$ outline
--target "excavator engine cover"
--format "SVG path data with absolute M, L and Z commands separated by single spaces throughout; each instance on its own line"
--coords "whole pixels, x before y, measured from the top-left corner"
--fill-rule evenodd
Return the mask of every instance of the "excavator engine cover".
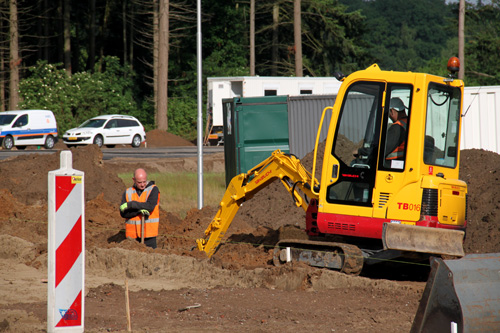
M 456 260 L 446 260 L 431 258 L 431 271 L 411 329 L 411 333 L 424 332 L 500 332 L 500 253 L 490 253 L 488 254 L 472 254 Z

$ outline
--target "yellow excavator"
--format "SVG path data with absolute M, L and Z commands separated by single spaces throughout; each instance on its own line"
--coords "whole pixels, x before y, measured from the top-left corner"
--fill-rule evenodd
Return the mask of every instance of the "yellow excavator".
M 343 82 L 333 107 L 325 108 L 319 126 L 321 130 L 325 112 L 333 112 L 325 144 L 320 181 L 315 178 L 320 132 L 317 136 L 311 173 L 304 168 L 299 159 L 277 150 L 268 158 L 247 172 L 234 177 L 228 186 L 217 213 L 205 232 L 205 237 L 197 240 L 197 247 L 210 257 L 215 253 L 240 206 L 278 178 L 296 202 L 306 213 L 306 240 L 292 239 L 280 239 L 274 250 L 273 260 L 275 265 L 291 262 L 303 262 L 312 266 L 334 269 L 350 274 L 359 274 L 364 266 L 396 259 L 413 262 L 430 261 L 431 271 L 411 329 L 411 333 L 424 332 L 499 332 L 500 326 L 500 253 L 476 254 L 464 255 L 463 244 L 467 222 L 467 185 L 459 179 L 460 139 L 464 83 L 454 78 L 460 67 L 458 59 L 452 56 L 448 63 L 449 77 L 441 77 L 422 73 L 382 71 L 376 64 L 345 77 L 337 76 Z
M 272 182 L 278 179 L 292 195 L 297 206 L 303 208 L 306 213 L 306 226 L 307 240 L 281 239 L 274 250 L 274 263 L 278 265 L 291 261 L 301 261 L 313 266 L 335 269 L 351 274 L 358 274 L 364 265 L 398 258 L 413 261 L 428 260 L 431 255 L 464 256 L 463 245 L 467 221 L 466 216 L 467 184 L 459 179 L 461 117 L 464 83 L 454 77 L 459 67 L 458 59 L 454 57 L 447 63 L 451 75 L 443 77 L 423 73 L 382 71 L 376 64 L 347 76 L 337 75 L 342 83 L 334 105 L 325 109 L 319 125 L 320 130 L 326 112 L 332 113 L 323 155 L 320 182 L 315 176 L 320 132 L 317 136 L 312 173 L 307 171 L 298 158 L 277 150 L 268 158 L 247 172 L 234 177 L 228 186 L 217 213 L 205 232 L 205 237 L 197 240 L 198 249 L 212 256 L 218 247 L 240 206 Z

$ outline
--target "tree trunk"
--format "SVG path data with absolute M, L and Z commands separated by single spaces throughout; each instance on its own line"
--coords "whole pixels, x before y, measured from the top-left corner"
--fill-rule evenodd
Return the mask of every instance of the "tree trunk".
M 64 63 L 64 25 L 63 20 L 56 20 L 57 28 L 57 34 L 56 32 L 57 40 L 57 45 L 56 49 L 57 55 L 57 62 L 62 63 Z M 59 18 L 63 17 L 63 6 L 64 8 L 63 2 L 66 0 L 58 0 L 56 12 L 57 17 Z
M 159 40 L 158 36 L 159 34 L 159 4 L 158 0 L 153 0 L 153 88 L 154 104 L 154 108 L 155 116 L 154 114 L 155 125 L 157 128 L 159 123 L 158 114 L 158 105 L 159 101 L 158 96 L 158 76 L 159 68 L 158 64 Z
M 90 7 L 89 24 L 89 51 L 87 63 L 87 69 L 93 72 L 95 68 L 96 45 L 96 0 L 89 0 Z
M 130 59 L 130 69 L 134 69 L 134 49 L 135 31 L 134 22 L 135 14 L 135 10 L 134 3 L 133 3 L 129 6 L 131 6 L 130 15 L 130 24 L 129 31 L 130 29 L 129 48 L 129 54 L 128 58 Z
M 110 1 L 106 1 L 105 8 L 105 10 L 102 24 L 100 30 L 100 38 L 101 38 L 99 54 L 100 63 L 99 66 L 99 71 L 102 71 L 102 64 L 104 56 L 104 44 L 107 39 L 108 34 L 108 30 L 107 25 L 109 23 L 109 19 L 111 14 L 111 6 Z
M 134 67 L 134 50 L 135 30 L 134 25 L 133 23 L 135 15 L 135 7 L 133 2 L 131 3 L 130 18 L 130 24 L 129 29 L 130 33 L 129 42 L 129 55 L 128 55 L 130 62 L 130 66 L 132 70 Z
M 168 98 L 168 82 L 169 34 L 169 0 L 160 0 L 159 15 L 159 32 L 158 36 L 159 40 L 158 63 L 158 128 L 162 130 L 168 130 L 168 118 L 167 114 Z
M 5 77 L 6 79 L 5 70 L 5 50 L 3 46 L 4 45 L 0 45 L 0 111 L 5 111 L 6 104 L 5 97 L 5 88 L 6 90 L 5 83 Z M 0 31 L 4 31 L 4 20 L 0 20 Z
M 71 24 L 70 20 L 71 4 L 71 0 L 64 0 L 63 9 L 63 20 L 64 42 L 64 63 L 65 69 L 68 75 L 71 75 Z
M 126 13 L 127 7 L 127 1 L 124 0 L 122 6 L 122 31 L 123 39 L 122 37 L 123 45 L 123 60 L 125 66 L 128 62 L 127 55 L 128 57 L 127 44 L 127 11 Z
M 251 76 L 255 76 L 255 0 L 250 0 L 250 74 Z
M 44 13 L 46 13 L 43 18 L 43 59 L 47 61 L 49 61 L 50 48 L 50 17 L 48 9 L 49 7 L 49 0 L 44 0 L 43 3 Z
M 294 31 L 295 53 L 295 71 L 297 77 L 303 77 L 302 52 L 301 29 L 301 0 L 294 0 Z
M 279 15 L 279 11 L 280 7 L 278 3 L 273 4 L 273 25 L 272 32 L 273 30 L 272 37 L 272 66 L 271 70 L 273 76 L 277 76 L 277 65 L 279 60 L 278 57 L 278 41 L 279 43 L 278 36 Z
M 17 4 L 17 0 L 10 0 L 10 44 L 9 48 L 10 56 L 9 58 L 10 62 L 9 64 L 10 68 L 9 93 L 9 110 L 15 110 L 18 108 L 19 98 L 18 87 L 19 89 L 19 67 L 21 60 L 19 57 L 19 40 Z

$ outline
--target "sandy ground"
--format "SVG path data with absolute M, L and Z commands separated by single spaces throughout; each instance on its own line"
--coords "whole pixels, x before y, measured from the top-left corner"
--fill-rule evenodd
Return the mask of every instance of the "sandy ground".
M 183 219 L 162 210 L 158 249 L 152 250 L 134 241 L 126 240 L 123 234 L 123 221 L 118 214 L 118 205 L 125 186 L 115 173 L 135 166 L 136 161 L 112 160 L 103 162 L 100 150 L 94 146 L 73 149 L 73 168 L 84 171 L 88 181 L 85 185 L 86 211 L 86 252 L 85 327 L 88 332 L 127 331 L 125 285 L 129 290 L 132 331 L 140 332 L 231 331 L 271 332 L 280 331 L 288 332 L 310 330 L 322 332 L 406 332 L 410 330 L 425 283 L 421 276 L 405 274 L 403 268 L 396 277 L 381 270 L 376 276 L 351 276 L 329 270 L 312 268 L 301 264 L 289 264 L 278 267 L 272 266 L 272 248 L 287 224 L 288 231 L 299 230 L 303 226 L 304 214 L 293 205 L 287 192 L 276 183 L 258 194 L 241 208 L 227 234 L 227 241 L 211 259 L 192 248 L 214 216 L 217 207 L 195 208 Z M 44 332 L 47 328 L 47 172 L 59 168 L 59 153 L 48 155 L 31 154 L 0 162 L 0 171 L 4 176 L 0 181 L 0 199 L 3 204 L 0 217 L 0 332 Z M 500 232 L 498 213 L 500 200 L 498 182 L 500 155 L 478 150 L 462 151 L 461 177 L 469 184 L 469 230 L 465 246 L 466 253 L 500 252 Z M 195 159 L 164 161 L 147 161 L 151 170 L 183 170 L 196 166 Z M 206 170 L 223 170 L 223 154 L 216 154 L 204 159 Z M 173 137 L 166 138 L 157 133 L 157 145 L 169 145 Z M 273 210 L 273 219 L 269 218 L 269 210 Z

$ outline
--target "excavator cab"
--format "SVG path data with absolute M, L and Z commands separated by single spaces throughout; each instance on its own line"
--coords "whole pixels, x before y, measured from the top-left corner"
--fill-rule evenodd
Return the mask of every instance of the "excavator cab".
M 309 236 L 331 235 L 348 237 L 351 245 L 354 237 L 361 245 L 368 240 L 381 240 L 380 247 L 373 241 L 370 249 L 364 249 L 365 255 L 371 257 L 378 251 L 383 252 L 386 259 L 388 250 L 393 250 L 390 258 L 404 255 L 403 251 L 463 256 L 462 244 L 466 223 L 465 214 L 467 185 L 458 179 L 459 162 L 459 140 L 463 86 L 462 81 L 425 74 L 381 71 L 376 64 L 364 71 L 357 72 L 345 78 L 333 109 L 333 113 L 325 148 L 318 205 L 317 219 L 308 221 Z M 441 244 L 444 233 L 451 236 L 447 243 Z M 420 226 L 431 227 L 424 230 Z

